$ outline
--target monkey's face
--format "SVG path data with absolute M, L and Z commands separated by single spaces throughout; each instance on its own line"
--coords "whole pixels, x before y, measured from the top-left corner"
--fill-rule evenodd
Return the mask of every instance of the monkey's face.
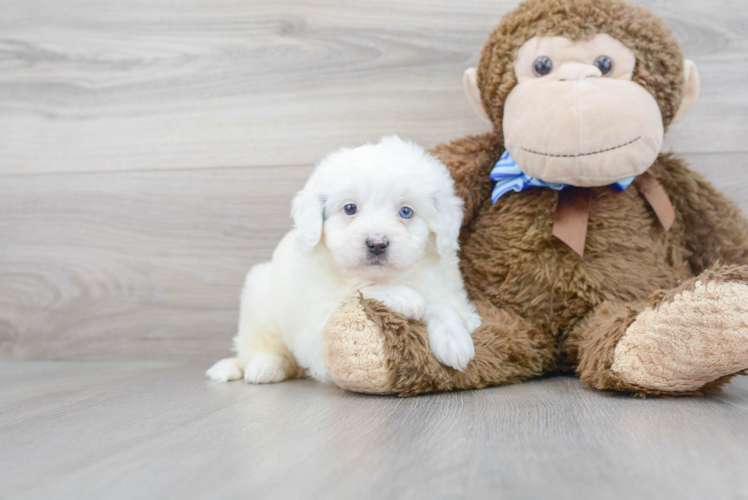
M 636 59 L 634 53 L 620 42 L 606 34 L 599 34 L 592 39 L 574 42 L 564 37 L 534 37 L 523 44 L 518 53 L 514 66 L 517 83 L 506 99 L 503 118 L 505 145 L 524 173 L 548 182 L 572 184 L 578 186 L 603 186 L 644 172 L 652 165 L 661 149 L 664 131 L 661 111 L 655 98 L 640 85 L 632 81 Z

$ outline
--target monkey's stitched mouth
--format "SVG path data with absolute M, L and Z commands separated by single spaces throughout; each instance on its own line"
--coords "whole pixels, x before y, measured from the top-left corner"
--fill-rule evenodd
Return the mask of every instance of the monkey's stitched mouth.
M 642 138 L 640 136 L 628 142 L 619 145 L 598 151 L 586 153 L 582 153 L 574 155 L 552 154 L 539 152 L 527 149 L 523 147 L 521 148 L 522 150 L 533 154 L 551 157 L 566 158 L 574 158 L 594 155 L 603 153 L 622 148 L 626 146 L 630 145 L 636 142 Z

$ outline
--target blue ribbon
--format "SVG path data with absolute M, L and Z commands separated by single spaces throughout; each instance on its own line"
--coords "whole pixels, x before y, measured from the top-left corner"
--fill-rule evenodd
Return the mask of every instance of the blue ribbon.
M 539 179 L 529 176 L 522 172 L 510 154 L 506 149 L 490 173 L 490 177 L 492 181 L 496 182 L 492 194 L 492 203 L 495 204 L 502 196 L 510 191 L 519 192 L 532 187 L 547 187 L 556 190 L 560 190 L 570 186 L 569 184 L 549 183 Z M 633 181 L 636 177 L 629 177 L 609 185 L 615 190 L 621 192 L 625 190 Z

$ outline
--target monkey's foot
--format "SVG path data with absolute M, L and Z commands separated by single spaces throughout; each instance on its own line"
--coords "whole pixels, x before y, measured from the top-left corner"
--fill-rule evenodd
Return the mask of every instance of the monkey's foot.
M 652 305 L 637 316 L 615 348 L 612 370 L 624 383 L 647 390 L 676 393 L 708 389 L 711 382 L 717 389 L 733 375 L 748 369 L 748 287 L 744 281 L 745 271 L 739 268 L 729 268 L 727 280 L 720 272 L 708 272 L 677 290 L 661 294 L 653 299 Z
M 376 323 L 367 313 L 363 303 L 357 298 L 344 305 L 332 315 L 324 331 L 323 338 L 323 354 L 325 366 L 334 382 L 340 387 L 353 391 L 374 394 L 392 394 L 394 387 L 394 375 L 388 367 L 387 356 L 380 324 Z

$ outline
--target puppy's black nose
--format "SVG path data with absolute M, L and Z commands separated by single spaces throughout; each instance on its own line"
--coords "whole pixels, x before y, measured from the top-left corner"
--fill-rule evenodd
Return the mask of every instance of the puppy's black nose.
M 388 245 L 388 240 L 382 236 L 381 238 L 377 237 L 378 238 L 368 238 L 366 241 L 367 246 L 370 253 L 376 256 L 384 254 Z

